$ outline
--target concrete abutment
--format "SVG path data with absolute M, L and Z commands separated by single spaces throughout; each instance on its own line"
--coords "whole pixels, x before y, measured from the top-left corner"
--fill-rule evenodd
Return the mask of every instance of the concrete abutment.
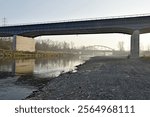
M 13 45 L 12 46 L 14 51 L 22 51 L 35 52 L 35 40 L 32 38 L 26 37 L 15 35 L 13 37 Z

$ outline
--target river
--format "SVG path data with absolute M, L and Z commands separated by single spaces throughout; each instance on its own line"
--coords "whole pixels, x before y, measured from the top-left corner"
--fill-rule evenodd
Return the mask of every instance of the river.
M 84 63 L 89 57 L 78 56 L 74 56 L 74 57 L 61 58 L 41 59 L 34 59 L 14 60 L 0 60 L 0 99 L 3 100 L 17 100 L 24 99 L 28 96 L 34 91 L 35 91 L 41 87 L 43 87 L 49 81 L 63 73 L 70 72 L 76 72 L 76 66 L 77 66 Z

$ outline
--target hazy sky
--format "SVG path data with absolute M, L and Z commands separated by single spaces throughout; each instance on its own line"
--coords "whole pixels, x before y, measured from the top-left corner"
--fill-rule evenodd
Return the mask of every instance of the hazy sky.
M 7 24 L 11 24 L 30 23 L 38 22 L 57 21 L 64 20 L 79 19 L 94 18 L 112 16 L 128 15 L 135 14 L 145 14 L 150 13 L 150 0 L 0 0 L 0 17 L 1 21 L 0 23 L 2 26 L 2 21 L 3 17 L 6 17 Z M 93 45 L 97 44 L 104 45 L 117 49 L 117 45 L 118 41 L 124 41 L 125 43 L 125 47 L 126 49 L 130 47 L 130 37 L 129 35 L 119 34 L 101 34 L 97 35 L 88 35 L 60 36 L 51 36 L 48 38 L 59 41 L 61 40 L 65 40 L 69 42 L 74 40 L 75 45 L 79 46 L 83 44 L 89 45 Z M 142 48 L 147 48 L 147 47 L 150 43 L 150 34 L 146 34 L 141 36 L 141 42 Z

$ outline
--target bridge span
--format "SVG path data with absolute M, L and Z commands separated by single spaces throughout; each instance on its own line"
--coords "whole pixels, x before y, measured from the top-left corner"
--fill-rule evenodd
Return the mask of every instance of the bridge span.
M 83 34 L 93 34 L 112 33 L 120 33 L 127 34 L 131 35 L 131 47 L 130 54 L 132 58 L 138 58 L 139 56 L 139 35 L 145 33 L 149 33 L 150 31 L 150 16 L 137 16 L 133 17 L 122 17 L 118 18 L 102 19 L 74 21 L 62 22 L 52 23 L 34 24 L 22 25 L 10 26 L 0 27 L 0 36 L 2 37 L 18 35 L 28 37 L 35 37 L 45 35 L 64 35 Z

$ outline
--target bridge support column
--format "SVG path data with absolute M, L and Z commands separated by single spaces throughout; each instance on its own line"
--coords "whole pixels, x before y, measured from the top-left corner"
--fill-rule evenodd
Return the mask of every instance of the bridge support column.
M 13 51 L 16 51 L 16 35 L 13 36 L 13 40 L 12 47 Z
M 139 56 L 139 37 L 140 33 L 139 30 L 135 30 L 132 35 L 131 38 L 131 43 L 130 56 L 132 58 L 138 58 Z

